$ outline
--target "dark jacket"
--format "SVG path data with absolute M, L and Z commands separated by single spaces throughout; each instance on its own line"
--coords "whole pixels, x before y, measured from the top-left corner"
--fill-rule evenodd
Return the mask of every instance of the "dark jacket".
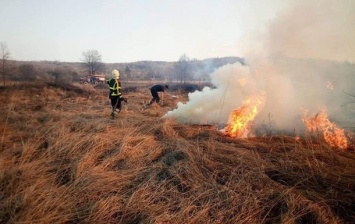
M 105 82 L 109 85 L 110 92 L 110 96 L 109 94 L 110 98 L 112 96 L 121 96 L 121 85 L 120 81 L 117 80 L 113 78 L 109 79 Z
M 164 92 L 165 89 L 164 85 L 155 85 L 150 88 L 152 92 Z

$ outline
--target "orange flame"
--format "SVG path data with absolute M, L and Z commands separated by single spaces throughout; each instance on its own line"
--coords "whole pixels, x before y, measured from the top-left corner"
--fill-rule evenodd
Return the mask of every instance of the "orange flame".
M 247 82 L 245 78 L 240 78 L 238 81 L 240 86 L 244 87 L 245 86 Z
M 332 82 L 328 80 L 326 84 L 326 86 L 329 90 L 333 90 L 334 88 L 334 86 Z
M 323 137 L 327 144 L 333 147 L 337 147 L 343 149 L 349 148 L 348 147 L 348 143 L 343 129 L 339 129 L 335 124 L 329 121 L 327 114 L 325 110 L 322 110 L 321 112 L 317 114 L 312 118 L 307 118 L 306 115 L 308 111 L 305 111 L 303 120 L 305 124 L 308 131 L 313 132 L 320 132 L 323 136 Z
M 259 95 L 261 96 L 254 97 L 250 97 L 245 101 L 243 106 L 237 109 L 233 110 L 229 116 L 228 124 L 225 128 L 225 133 L 231 137 L 246 138 L 250 131 L 250 125 L 249 123 L 254 120 L 255 117 L 259 111 L 263 106 L 265 102 L 265 98 L 263 94 Z

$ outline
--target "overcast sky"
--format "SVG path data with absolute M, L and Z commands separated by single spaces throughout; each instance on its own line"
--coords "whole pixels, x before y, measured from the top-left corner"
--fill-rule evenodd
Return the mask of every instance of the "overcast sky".
M 0 41 L 6 43 L 11 55 L 11 59 L 18 60 L 43 60 L 69 62 L 78 62 L 82 57 L 82 52 L 93 49 L 97 50 L 102 56 L 102 60 L 107 63 L 124 62 L 131 62 L 144 60 L 161 61 L 177 61 L 181 55 L 185 54 L 192 59 L 202 59 L 212 57 L 243 56 L 249 35 L 254 35 L 263 32 L 268 22 L 274 18 L 282 8 L 286 1 L 282 0 L 0 0 Z

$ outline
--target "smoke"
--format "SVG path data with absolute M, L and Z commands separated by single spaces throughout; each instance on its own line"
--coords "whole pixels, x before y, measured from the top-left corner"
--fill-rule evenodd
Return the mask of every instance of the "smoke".
M 239 63 L 225 65 L 211 74 L 211 81 L 216 88 L 205 87 L 200 91 L 196 91 L 188 94 L 189 101 L 185 104 L 179 102 L 176 109 L 167 113 L 164 117 L 174 117 L 178 120 L 185 123 L 212 124 L 226 124 L 229 115 L 232 110 L 240 106 L 243 100 L 248 96 L 257 91 L 257 89 L 253 80 L 253 75 L 249 67 L 242 65 Z
M 293 1 L 269 23 L 268 29 L 262 40 L 261 49 L 256 49 L 251 45 L 246 57 L 244 66 L 238 63 L 223 66 L 211 74 L 211 80 L 216 88 L 205 87 L 202 91 L 198 91 L 189 94 L 189 101 L 185 104 L 179 103 L 177 109 L 168 112 L 164 117 L 173 117 L 182 122 L 191 123 L 225 125 L 231 111 L 242 106 L 244 101 L 247 97 L 265 93 L 266 100 L 264 108 L 258 114 L 255 121 L 256 126 L 289 131 L 296 130 L 300 132 L 304 129 L 302 118 L 303 110 L 309 110 L 311 114 L 315 114 L 324 109 L 328 112 L 329 118 L 341 126 L 355 126 L 354 104 L 343 105 L 350 101 L 355 101 L 343 92 L 354 94 L 355 72 L 355 52 L 355 1 L 349 0 L 338 1 L 332 0 L 324 0 L 320 1 Z
M 275 57 L 264 59 L 263 63 L 256 59 L 248 61 L 251 67 L 256 67 L 255 72 L 257 75 L 258 86 L 266 91 L 266 101 L 263 109 L 256 118 L 256 124 L 271 126 L 276 130 L 290 131 L 295 130 L 299 133 L 304 132 L 304 125 L 302 121 L 302 117 L 304 110 L 308 110 L 310 115 L 314 115 L 324 109 L 325 109 L 332 120 L 342 126 L 347 126 L 351 123 L 355 124 L 354 114 L 355 108 L 347 107 L 343 107 L 350 99 L 343 91 L 354 91 L 355 75 L 354 77 L 355 65 L 330 61 L 315 60 L 307 59 L 294 59 L 283 57 L 278 58 Z
M 313 1 L 301 0 L 297 0 L 290 3 L 285 10 L 278 15 L 276 19 L 271 22 L 265 40 L 264 48 L 269 55 L 276 55 L 280 54 L 284 56 L 296 58 L 309 58 L 327 60 L 345 61 L 348 60 L 354 63 L 355 59 L 355 1 L 351 0 L 344 0 L 340 1 L 332 0 L 317 0 Z

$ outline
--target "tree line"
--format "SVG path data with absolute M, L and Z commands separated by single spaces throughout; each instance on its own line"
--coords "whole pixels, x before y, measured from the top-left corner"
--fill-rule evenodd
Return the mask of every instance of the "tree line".
M 49 81 L 55 81 L 70 82 L 77 81 L 82 77 L 92 74 L 101 74 L 109 77 L 112 69 L 119 69 L 122 79 L 129 80 L 154 80 L 175 81 L 179 83 L 185 83 L 191 81 L 209 81 L 209 74 L 219 67 L 231 63 L 239 62 L 243 63 L 243 59 L 238 57 L 213 58 L 201 60 L 191 59 L 184 53 L 176 62 L 152 61 L 142 61 L 127 63 L 103 63 L 102 56 L 97 50 L 89 50 L 82 52 L 82 56 L 78 62 L 41 61 L 18 61 L 10 59 L 10 51 L 5 42 L 0 42 L 1 69 L 0 69 L 3 85 L 6 86 L 6 81 L 32 81 L 39 79 Z

